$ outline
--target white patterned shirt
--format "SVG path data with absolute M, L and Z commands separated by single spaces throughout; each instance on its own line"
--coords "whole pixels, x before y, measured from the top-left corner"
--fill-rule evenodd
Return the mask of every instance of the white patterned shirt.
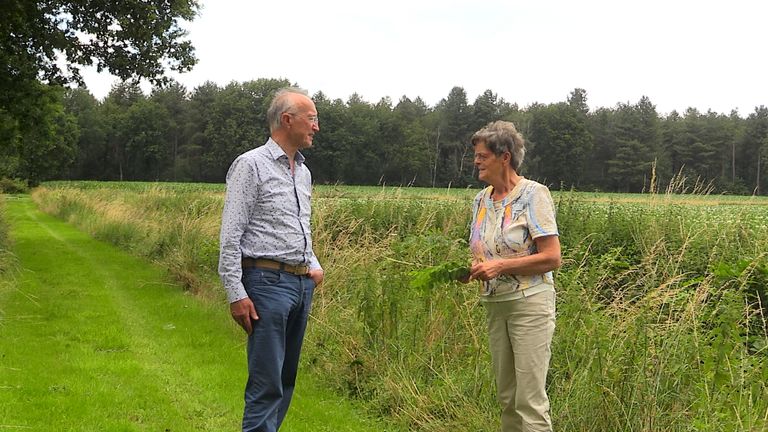
M 321 268 L 313 252 L 310 227 L 311 205 L 311 173 L 304 163 L 305 157 L 298 151 L 295 156 L 295 174 L 291 175 L 288 157 L 275 141 L 270 138 L 266 143 L 239 156 L 230 166 L 226 180 L 227 186 L 220 235 L 220 253 L 218 270 L 230 303 L 246 298 L 247 294 L 242 282 L 242 257 L 270 259 L 292 265 L 309 265 L 310 270 Z
M 501 201 L 493 201 L 492 194 L 493 188 L 489 186 L 478 193 L 473 202 L 473 219 L 470 236 L 470 246 L 474 259 L 479 261 L 526 256 L 537 253 L 535 239 L 544 236 L 559 235 L 556 220 L 555 209 L 548 187 L 531 180 L 521 178 L 517 185 Z M 547 290 L 555 290 L 552 271 L 541 274 L 531 275 L 517 275 L 503 274 L 483 284 L 480 300 L 491 302 L 513 300 Z

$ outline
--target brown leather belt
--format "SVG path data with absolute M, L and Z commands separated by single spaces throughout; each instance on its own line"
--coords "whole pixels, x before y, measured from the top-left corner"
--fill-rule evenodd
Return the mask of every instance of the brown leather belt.
M 309 271 L 309 267 L 306 265 L 291 265 L 281 262 L 265 259 L 256 259 L 248 257 L 242 257 L 242 268 L 260 268 L 283 271 L 291 273 L 295 275 L 306 275 Z

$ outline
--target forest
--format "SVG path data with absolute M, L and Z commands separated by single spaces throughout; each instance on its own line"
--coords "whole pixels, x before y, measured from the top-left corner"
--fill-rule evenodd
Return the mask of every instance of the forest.
M 768 108 L 761 105 L 745 116 L 735 111 L 727 114 L 689 108 L 684 112 L 659 113 L 648 96 L 634 102 L 618 102 L 612 107 L 589 107 L 587 90 L 576 87 L 562 102 L 524 106 L 505 100 L 489 89 L 470 102 L 463 87 L 456 86 L 433 107 L 418 98 L 401 97 L 398 102 L 386 97 L 374 103 L 354 94 L 346 100 L 328 98 L 321 90 L 312 94 L 322 121 L 312 149 L 305 151 L 315 184 L 327 184 L 456 187 L 477 186 L 469 137 L 486 123 L 500 119 L 513 121 L 527 139 L 527 153 L 521 174 L 547 184 L 554 190 L 637 192 L 663 189 L 676 180 L 676 191 L 693 190 L 727 194 L 764 195 L 768 189 L 765 167 L 768 157 Z M 223 182 L 230 162 L 240 153 L 264 143 L 267 138 L 266 110 L 275 89 L 294 84 L 285 79 L 259 79 L 220 86 L 209 81 L 191 90 L 174 81 L 156 85 L 147 95 L 136 82 L 117 83 L 103 100 L 96 99 L 87 89 L 47 86 L 33 111 L 34 127 L 14 128 L 0 121 L 0 139 L 17 143 L 0 147 L 0 177 L 25 179 L 32 185 L 51 179 L 122 181 Z
M 166 76 L 166 71 L 187 72 L 198 62 L 185 27 L 201 12 L 198 0 L 155 2 L 144 0 L 99 3 L 77 0 L 50 2 L 9 0 L 0 16 L 0 180 L 33 185 L 48 180 L 223 182 L 229 165 L 238 154 L 264 143 L 269 135 L 264 113 L 276 88 L 299 84 L 284 78 L 260 78 L 223 85 L 207 82 L 190 90 Z M 366 101 L 356 92 L 345 100 L 329 98 L 321 89 L 311 89 L 321 119 L 320 130 L 306 156 L 316 184 L 458 187 L 477 186 L 469 136 L 488 122 L 499 119 L 512 120 L 528 141 L 522 174 L 560 190 L 623 192 L 674 190 L 765 196 L 768 186 L 764 168 L 768 159 L 768 108 L 761 104 L 748 113 L 720 113 L 689 108 L 682 112 L 660 113 L 646 95 L 635 101 L 618 101 L 611 107 L 589 107 L 587 89 L 575 88 L 562 102 L 521 106 L 489 89 L 470 101 L 464 88 L 457 86 L 432 107 L 419 97 Z M 79 69 L 89 65 L 120 78 L 105 97 L 98 99 L 86 89 Z M 153 86 L 147 95 L 138 83 L 144 80 Z

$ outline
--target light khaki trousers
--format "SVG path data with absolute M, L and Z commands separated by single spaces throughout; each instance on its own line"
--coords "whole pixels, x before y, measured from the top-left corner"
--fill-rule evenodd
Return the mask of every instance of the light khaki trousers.
M 486 302 L 490 348 L 499 401 L 502 409 L 501 424 L 501 432 L 534 432 L 552 431 L 549 400 L 546 391 L 546 381 L 551 355 L 551 343 L 555 327 L 555 291 L 546 291 L 518 299 L 501 302 Z

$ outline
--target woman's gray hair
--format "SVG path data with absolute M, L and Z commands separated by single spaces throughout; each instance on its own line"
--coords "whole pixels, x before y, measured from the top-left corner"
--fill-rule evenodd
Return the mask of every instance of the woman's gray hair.
M 306 90 L 296 87 L 288 87 L 277 90 L 267 111 L 267 118 L 271 132 L 281 127 L 281 118 L 283 113 L 290 112 L 294 109 L 294 99 L 286 96 L 293 94 L 300 94 L 308 97 L 308 93 Z
M 525 141 L 523 137 L 516 129 L 512 122 L 504 121 L 496 121 L 487 124 L 487 125 L 473 134 L 471 141 L 473 147 L 480 143 L 484 143 L 487 148 L 497 156 L 501 156 L 505 152 L 510 152 L 511 156 L 510 165 L 518 173 L 525 156 Z

